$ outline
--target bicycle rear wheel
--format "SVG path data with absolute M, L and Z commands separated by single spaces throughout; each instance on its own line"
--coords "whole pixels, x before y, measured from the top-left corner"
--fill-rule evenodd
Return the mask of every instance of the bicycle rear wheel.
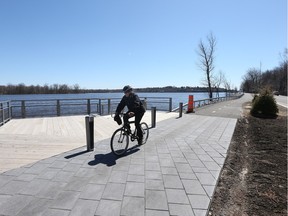
M 148 125 L 144 122 L 143 121 L 140 125 L 142 130 L 143 135 L 143 139 L 142 144 L 145 144 L 147 142 L 149 135 L 149 130 Z
M 127 150 L 129 142 L 129 137 L 122 128 L 118 128 L 113 134 L 111 138 L 110 144 L 112 152 L 116 155 L 119 156 L 123 155 Z

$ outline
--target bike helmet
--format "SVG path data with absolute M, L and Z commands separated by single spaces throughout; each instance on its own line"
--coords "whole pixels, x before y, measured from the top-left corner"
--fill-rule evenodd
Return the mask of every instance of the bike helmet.
M 123 87 L 123 92 L 125 93 L 133 89 L 132 88 L 132 87 L 128 85 L 127 85 Z

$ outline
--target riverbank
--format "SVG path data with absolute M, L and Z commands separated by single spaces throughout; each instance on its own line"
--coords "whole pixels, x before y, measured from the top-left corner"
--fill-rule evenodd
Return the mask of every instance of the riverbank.
M 249 113 L 250 108 L 249 103 L 245 103 L 243 108 L 244 112 L 244 116 L 238 120 L 229 150 L 211 205 L 209 215 L 287 215 L 287 110 L 283 107 L 279 106 L 279 116 L 275 119 L 262 119 L 253 117 Z

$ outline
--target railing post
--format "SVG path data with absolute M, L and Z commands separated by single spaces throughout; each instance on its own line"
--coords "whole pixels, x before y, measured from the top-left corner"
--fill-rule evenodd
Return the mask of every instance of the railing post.
M 0 123 L 4 124 L 5 122 L 4 114 L 5 116 L 4 112 L 4 108 L 3 103 L 0 103 L 0 108 L 2 112 L 2 121 Z
M 21 112 L 22 118 L 25 118 L 26 116 L 26 111 L 25 102 L 23 99 L 21 102 Z
M 183 110 L 183 104 L 181 101 L 179 104 L 179 118 L 183 117 L 182 116 Z
M 151 127 L 154 128 L 156 127 L 156 107 L 151 107 Z
M 57 100 L 57 116 L 60 116 L 61 114 L 60 100 Z
M 91 106 L 90 99 L 87 99 L 87 114 L 90 115 L 91 111 Z
M 169 112 L 173 111 L 172 110 L 172 98 L 169 98 Z
M 8 118 L 11 119 L 11 113 L 10 106 L 10 102 L 8 100 L 7 104 L 8 110 Z
M 99 110 L 99 115 L 102 115 L 102 110 L 101 99 L 99 99 L 99 108 L 98 112 Z
M 108 115 L 112 114 L 111 113 L 111 99 L 108 99 Z

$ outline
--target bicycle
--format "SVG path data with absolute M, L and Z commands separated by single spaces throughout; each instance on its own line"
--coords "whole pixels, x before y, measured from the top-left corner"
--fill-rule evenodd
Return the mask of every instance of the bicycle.
M 122 127 L 116 130 L 113 134 L 111 138 L 110 145 L 112 151 L 116 156 L 120 156 L 126 153 L 129 143 L 129 139 L 130 139 L 132 143 L 133 141 L 138 140 L 137 131 L 136 127 L 133 132 L 127 125 L 123 125 Z M 147 123 L 144 122 L 140 123 L 140 124 L 143 135 L 143 139 L 142 144 L 143 145 L 147 142 L 149 134 L 149 129 Z M 128 121 L 128 125 L 135 123 L 135 121 Z M 123 115 L 122 113 L 121 118 Z

